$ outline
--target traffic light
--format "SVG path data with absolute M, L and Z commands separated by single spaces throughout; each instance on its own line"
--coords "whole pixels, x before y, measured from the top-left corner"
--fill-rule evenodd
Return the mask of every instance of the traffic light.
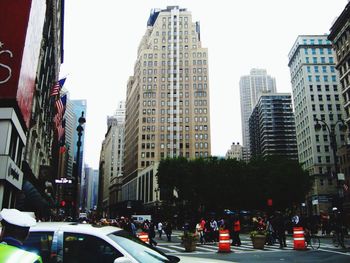
M 63 199 L 60 203 L 61 208 L 62 207 L 65 207 L 66 203 L 65 199 L 64 201 Z

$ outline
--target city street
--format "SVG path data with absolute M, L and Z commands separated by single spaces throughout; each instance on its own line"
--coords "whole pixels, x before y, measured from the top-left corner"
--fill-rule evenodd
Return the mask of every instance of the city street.
M 231 253 L 218 253 L 218 243 L 211 243 L 202 245 L 198 243 L 195 252 L 185 252 L 185 250 L 181 243 L 179 236 L 181 235 L 181 231 L 175 231 L 173 234 L 172 242 L 167 242 L 165 235 L 160 240 L 157 235 L 155 239 L 158 243 L 157 248 L 165 253 L 173 255 L 183 255 L 203 258 L 204 263 L 206 258 L 221 260 L 226 260 L 234 262 L 317 262 L 350 262 L 350 243 L 348 239 L 346 242 L 347 249 L 343 249 L 334 247 L 330 238 L 320 238 L 321 245 L 318 250 L 307 249 L 302 251 L 293 249 L 293 240 L 291 236 L 287 237 L 287 247 L 283 249 L 279 249 L 279 243 L 271 246 L 265 246 L 265 250 L 254 249 L 248 235 L 241 235 L 242 245 L 239 247 L 235 246 L 231 246 Z

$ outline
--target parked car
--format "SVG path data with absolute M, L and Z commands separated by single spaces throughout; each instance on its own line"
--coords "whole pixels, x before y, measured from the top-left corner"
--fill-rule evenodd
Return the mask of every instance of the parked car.
M 90 263 L 95 262 L 112 263 L 159 262 L 195 262 L 195 259 L 191 257 L 179 257 L 167 255 L 143 242 L 125 231 L 117 227 L 65 222 L 42 222 L 31 228 L 28 238 L 24 244 L 27 250 L 40 254 L 44 263 Z M 203 259 L 201 262 L 214 262 L 216 261 Z

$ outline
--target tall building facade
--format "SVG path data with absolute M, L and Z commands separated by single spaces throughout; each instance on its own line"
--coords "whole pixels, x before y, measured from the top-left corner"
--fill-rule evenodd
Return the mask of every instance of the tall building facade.
M 289 53 L 289 64 L 293 94 L 298 151 L 299 162 L 303 164 L 304 169 L 308 170 L 310 174 L 314 176 L 315 180 L 313 189 L 308 199 L 309 207 L 313 208 L 313 214 L 319 214 L 320 210 L 327 211 L 332 204 L 332 200 L 337 193 L 335 182 L 335 164 L 330 135 L 328 130 L 324 124 L 320 131 L 315 130 L 316 119 L 319 119 L 326 123 L 329 127 L 335 130 L 336 140 L 338 146 L 343 145 L 345 141 L 345 134 L 339 130 L 340 126 L 338 121 L 342 120 L 344 116 L 344 110 L 342 106 L 342 97 L 338 74 L 335 69 L 335 55 L 330 42 L 327 38 L 327 35 L 299 35 Z
M 84 165 L 84 175 L 83 173 L 84 178 L 82 181 L 82 206 L 81 211 L 84 212 L 89 213 L 96 209 L 97 207 L 97 203 L 98 181 L 98 170 L 95 170 L 87 165 Z
M 211 155 L 210 130 L 210 124 L 208 50 L 202 46 L 199 22 L 192 22 L 191 12 L 177 6 L 170 6 L 165 9 L 152 11 L 148 20 L 146 33 L 143 37 L 139 46 L 133 76 L 129 78 L 127 88 L 126 109 L 125 144 L 125 157 L 123 187 L 123 200 L 141 200 L 137 193 L 138 185 L 137 177 L 140 171 L 164 158 L 182 156 L 188 158 L 207 157 Z M 158 187 L 154 184 L 152 189 L 147 190 L 153 192 Z
M 120 203 L 122 200 L 122 179 L 123 173 L 124 155 L 125 121 L 125 102 L 121 101 L 118 105 L 115 115 L 107 117 L 107 133 L 106 133 L 101 152 L 101 157 L 100 161 L 104 162 L 102 167 L 100 163 L 100 171 L 103 177 L 100 183 L 103 182 L 101 186 L 103 195 L 103 210 L 105 214 L 114 217 L 118 216 L 120 211 Z
M 350 51 L 349 45 L 350 37 L 350 4 L 349 2 L 332 26 L 328 38 L 332 43 L 333 49 L 335 50 L 336 62 L 336 68 L 339 74 L 341 90 L 344 103 L 345 121 L 349 131 L 350 125 L 350 70 L 349 72 L 350 64 L 350 59 L 349 61 Z M 338 188 L 340 200 L 340 204 L 349 219 L 350 213 L 350 192 L 349 188 L 350 184 L 350 151 L 349 136 L 348 138 L 347 145 L 339 150 L 340 164 L 340 172 L 345 175 L 343 179 L 338 181 Z
M 264 69 L 252 69 L 249 75 L 243 76 L 240 79 L 239 85 L 240 87 L 240 96 L 241 112 L 242 134 L 242 138 L 243 146 L 245 147 L 247 156 L 250 156 L 250 148 L 249 125 L 249 118 L 261 94 L 269 92 L 276 93 L 276 82 L 274 78 L 267 74 L 267 71 Z
M 225 159 L 234 159 L 239 160 L 237 161 L 243 160 L 243 148 L 237 141 L 237 145 L 236 143 L 232 143 L 232 144 L 229 150 L 226 152 Z
M 269 94 L 262 94 L 259 99 L 249 119 L 250 131 L 250 152 L 252 157 L 276 155 L 285 157 L 289 159 L 298 160 L 296 137 L 294 115 L 293 111 L 291 94 L 285 93 L 271 93 Z

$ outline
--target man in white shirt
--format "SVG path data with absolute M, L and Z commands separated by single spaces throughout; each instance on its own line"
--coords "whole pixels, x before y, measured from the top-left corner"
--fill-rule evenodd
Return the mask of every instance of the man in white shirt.
M 159 238 L 162 239 L 163 226 L 162 222 L 159 222 L 158 225 L 158 230 Z

